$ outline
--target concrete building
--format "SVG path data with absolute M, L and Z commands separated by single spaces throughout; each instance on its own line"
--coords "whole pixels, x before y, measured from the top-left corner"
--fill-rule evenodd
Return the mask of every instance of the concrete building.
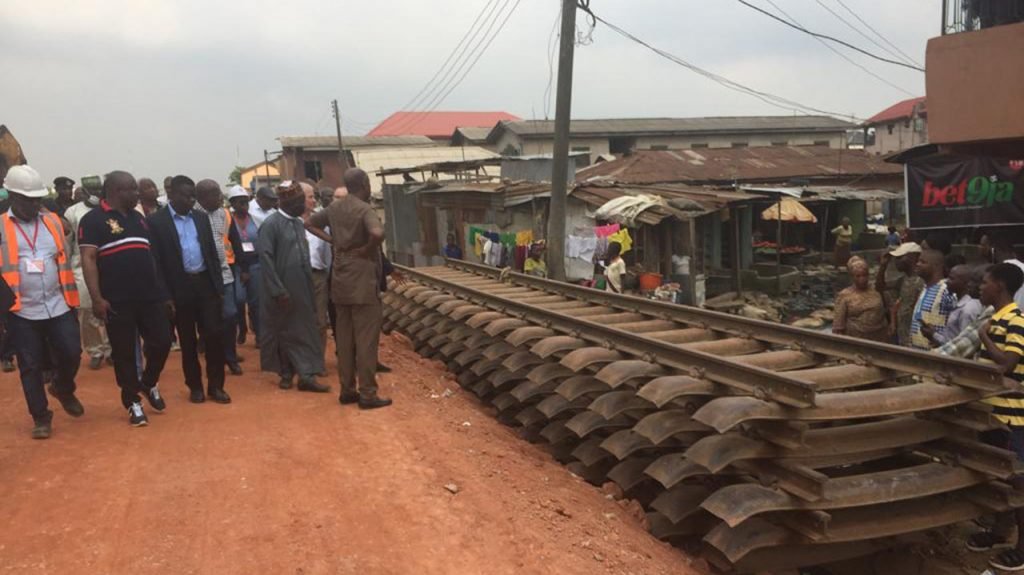
M 1019 158 L 1024 147 L 1024 116 L 1021 112 L 1021 96 L 1024 92 L 1024 75 L 1020 74 L 1020 55 L 1024 53 L 1024 2 L 1000 0 L 949 0 L 943 3 L 945 8 L 942 35 L 928 40 L 926 56 L 926 88 L 930 118 L 930 141 L 948 151 Z
M 342 182 L 343 169 L 339 158 L 337 138 L 333 136 L 286 136 L 277 138 L 281 145 L 282 151 L 278 164 L 283 179 L 307 178 L 327 186 L 340 186 Z M 342 138 L 348 166 L 357 166 L 352 152 L 359 150 L 386 148 L 432 147 L 437 146 L 434 141 L 424 136 L 377 137 L 363 136 L 351 136 Z
M 240 171 L 239 181 L 242 186 L 251 190 L 255 190 L 265 185 L 274 186 L 281 182 L 280 173 L 278 167 L 278 161 L 274 161 L 266 162 L 262 161 L 258 163 L 247 167 Z
M 579 165 L 585 165 L 602 155 L 610 154 L 621 155 L 631 151 L 784 146 L 825 146 L 833 148 L 845 148 L 847 137 L 846 131 L 855 128 L 855 124 L 827 116 L 749 116 L 737 117 L 627 119 L 584 119 L 571 121 L 571 151 L 590 156 Z M 552 153 L 554 140 L 554 121 L 524 120 L 499 122 L 487 135 L 487 146 L 503 155 L 539 155 Z
M 920 97 L 901 101 L 880 112 L 865 122 L 864 127 L 866 145 L 865 149 L 869 154 L 884 155 L 905 150 L 928 142 L 927 111 L 925 97 Z

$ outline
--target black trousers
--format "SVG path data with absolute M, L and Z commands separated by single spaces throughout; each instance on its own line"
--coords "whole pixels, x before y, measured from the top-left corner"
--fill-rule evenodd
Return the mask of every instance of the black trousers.
M 146 393 L 156 385 L 164 367 L 171 347 L 171 328 L 164 302 L 122 302 L 111 304 L 112 309 L 106 325 L 117 384 L 121 390 L 122 405 L 127 408 L 133 403 L 140 401 L 140 393 Z M 144 370 L 140 379 L 136 362 L 138 334 L 142 338 L 145 363 Z
M 223 389 L 225 378 L 225 352 L 223 344 L 222 296 L 210 284 L 206 272 L 198 274 L 188 274 L 188 291 L 175 299 L 175 323 L 181 349 L 183 370 L 186 384 L 191 390 L 202 390 L 202 372 L 198 356 L 198 332 L 203 334 L 205 348 L 206 370 L 209 390 Z

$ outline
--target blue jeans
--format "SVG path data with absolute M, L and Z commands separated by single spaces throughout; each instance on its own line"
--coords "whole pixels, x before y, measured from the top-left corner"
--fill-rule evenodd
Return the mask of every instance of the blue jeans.
M 239 291 L 240 282 L 238 268 L 232 265 L 232 271 L 235 277 L 235 281 L 224 285 L 224 290 L 222 308 L 223 328 L 223 336 L 225 355 L 225 361 L 230 365 L 238 362 L 236 340 L 238 325 Z
M 243 282 L 239 279 L 236 283 L 236 291 L 239 295 L 239 308 L 243 301 L 248 311 L 248 326 L 254 340 L 258 342 L 259 326 L 259 299 L 261 275 L 259 264 L 249 266 L 249 281 Z
M 60 316 L 44 320 L 26 320 L 12 313 L 8 315 L 7 327 L 17 360 L 23 390 L 30 415 L 38 422 L 48 421 L 52 418 L 43 381 L 43 370 L 48 361 L 48 348 L 54 354 L 53 361 L 57 372 L 54 381 L 55 392 L 60 395 L 74 394 L 76 388 L 75 379 L 80 365 L 81 345 L 79 325 L 76 312 L 72 310 Z

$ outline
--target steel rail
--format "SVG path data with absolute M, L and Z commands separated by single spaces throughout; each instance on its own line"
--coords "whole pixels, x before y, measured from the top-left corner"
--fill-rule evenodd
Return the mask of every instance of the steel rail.
M 400 266 L 395 266 L 406 275 L 421 283 L 483 305 L 509 317 L 513 317 L 643 358 L 658 358 L 659 363 L 667 367 L 695 374 L 779 403 L 796 407 L 814 406 L 815 393 L 812 385 L 780 373 L 736 362 L 708 353 L 686 349 L 667 343 L 642 337 L 613 327 L 507 299 L 417 270 Z
M 929 376 L 943 382 L 984 389 L 1007 389 L 1013 387 L 1013 382 L 1003 377 L 995 367 L 971 361 L 834 334 L 829 334 L 688 306 L 683 306 L 626 295 L 600 291 L 585 287 L 512 272 L 507 272 L 484 265 L 458 260 L 447 260 L 447 269 L 459 270 L 476 275 L 482 275 L 500 281 L 502 277 L 517 284 L 579 300 L 672 321 L 697 325 L 723 332 L 796 348 L 857 363 L 913 374 Z

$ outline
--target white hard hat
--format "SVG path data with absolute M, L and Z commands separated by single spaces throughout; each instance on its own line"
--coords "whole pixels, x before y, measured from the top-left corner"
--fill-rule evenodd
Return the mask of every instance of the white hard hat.
M 226 196 L 229 201 L 234 198 L 238 197 L 242 197 L 249 198 L 250 196 L 246 189 L 239 185 L 234 185 L 227 192 Z
M 49 192 L 43 182 L 42 178 L 36 170 L 27 165 L 18 165 L 10 168 L 4 180 L 3 187 L 9 191 L 15 193 L 32 198 L 42 198 L 48 196 Z

